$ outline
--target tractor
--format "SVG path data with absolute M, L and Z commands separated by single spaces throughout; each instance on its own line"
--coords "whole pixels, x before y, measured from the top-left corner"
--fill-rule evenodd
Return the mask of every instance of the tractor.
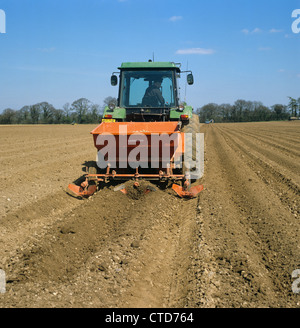
M 191 86 L 194 82 L 192 71 L 181 71 L 180 64 L 172 62 L 155 62 L 150 60 L 146 62 L 128 62 L 122 63 L 119 72 L 112 73 L 111 80 L 111 86 L 119 85 L 117 101 L 113 101 L 104 108 L 101 124 L 91 131 L 97 152 L 97 159 L 95 163 L 87 167 L 83 182 L 79 185 L 69 184 L 68 193 L 79 198 L 89 197 L 97 191 L 104 184 L 120 180 L 135 180 L 135 187 L 139 187 L 139 179 L 156 181 L 160 184 L 170 186 L 181 197 L 193 198 L 203 189 L 202 185 L 191 186 L 190 172 L 194 169 L 189 163 L 198 163 L 195 159 L 195 135 L 199 126 L 198 116 L 194 115 L 192 107 L 180 102 L 178 80 L 182 73 L 187 73 L 187 84 Z M 186 152 L 187 144 L 185 134 L 192 134 L 191 151 Z M 120 187 L 121 192 L 127 193 L 125 188 Z

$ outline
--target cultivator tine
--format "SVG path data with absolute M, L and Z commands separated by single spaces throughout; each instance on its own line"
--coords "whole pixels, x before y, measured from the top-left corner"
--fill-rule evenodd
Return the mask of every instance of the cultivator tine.
M 93 184 L 91 185 L 89 185 L 87 181 L 85 181 L 79 186 L 78 186 L 74 184 L 69 184 L 67 189 L 67 193 L 72 196 L 78 198 L 83 198 L 88 197 L 94 194 L 97 190 L 97 186 Z
M 174 184 L 173 183 L 172 188 L 181 198 L 193 198 L 197 196 L 204 188 L 203 185 L 194 186 L 190 188 L 188 190 L 184 187 L 182 187 L 176 184 Z
M 78 198 L 83 198 L 80 195 L 81 191 L 81 187 L 73 184 L 69 184 L 67 189 L 66 190 L 67 193 L 72 196 Z

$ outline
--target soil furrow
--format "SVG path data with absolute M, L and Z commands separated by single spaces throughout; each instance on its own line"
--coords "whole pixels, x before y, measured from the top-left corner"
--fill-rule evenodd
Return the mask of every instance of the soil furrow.
M 247 144 L 243 143 L 240 138 L 233 138 L 229 133 L 222 131 L 222 132 L 231 143 L 231 147 L 235 147 L 237 150 L 242 152 L 242 156 L 248 158 L 247 164 L 257 175 L 261 179 L 263 183 L 270 187 L 278 196 L 281 201 L 282 201 L 283 205 L 288 207 L 291 213 L 297 218 L 299 215 L 300 208 L 299 201 L 300 190 L 299 186 L 294 183 L 291 179 L 285 176 L 265 161 L 264 161 L 262 156 L 255 153 L 254 149 L 249 148 Z
M 264 158 L 265 163 L 270 163 L 271 166 L 277 168 L 279 172 L 283 172 L 289 178 L 298 186 L 300 185 L 299 175 L 297 174 L 300 169 L 300 165 L 297 160 L 293 159 L 293 160 L 289 158 L 280 152 L 273 150 L 272 151 L 263 145 L 259 145 L 256 143 L 252 142 L 247 138 L 244 137 L 237 133 L 233 130 L 229 134 L 244 143 L 248 148 L 252 149 L 259 157 Z
M 299 224 L 290 213 L 284 210 L 280 205 L 278 197 L 276 193 L 271 193 L 268 186 L 264 189 L 261 185 L 259 190 L 250 187 L 251 184 L 246 182 L 243 186 L 243 191 L 238 189 L 238 191 L 235 195 L 235 201 L 237 206 L 242 206 L 243 214 L 248 216 L 246 222 L 249 222 L 252 229 L 256 232 L 257 236 L 263 236 L 262 240 L 266 241 L 263 252 L 268 260 L 266 267 L 270 267 L 269 272 L 273 274 L 275 285 L 277 290 L 283 291 L 286 296 L 292 296 L 289 288 L 290 280 L 290 272 L 299 265 L 299 249 L 297 243 L 297 236 L 299 232 Z M 239 175 L 236 174 L 241 170 L 235 168 L 230 175 L 233 179 L 228 179 L 228 182 L 233 181 L 240 181 Z M 281 237 L 284 241 L 290 238 L 289 244 L 281 245 L 280 241 Z M 232 163 L 234 156 L 232 154 L 227 156 Z M 259 195 L 263 195 L 264 199 L 262 200 Z M 252 207 L 248 205 L 250 199 Z M 241 177 L 244 173 L 240 172 Z M 231 143 L 228 144 L 231 148 Z M 253 182 L 253 180 L 248 182 Z
M 274 137 L 267 137 L 264 135 L 258 136 L 258 134 L 246 132 L 245 130 L 235 129 L 236 133 L 240 135 L 245 135 L 250 137 L 251 138 L 256 140 L 261 144 L 269 145 L 273 150 L 274 147 L 277 151 L 285 153 L 285 154 L 294 158 L 299 158 L 300 154 L 300 147 L 295 145 L 294 146 L 290 144 L 282 142 L 281 140 L 274 139 Z M 230 133 L 230 129 L 227 128 L 227 129 L 223 127 L 223 131 L 224 130 Z M 267 141 L 270 140 L 272 141 Z

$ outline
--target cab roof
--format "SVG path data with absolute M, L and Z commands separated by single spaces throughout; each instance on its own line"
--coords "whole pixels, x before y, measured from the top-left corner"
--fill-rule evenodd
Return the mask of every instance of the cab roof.
M 120 65 L 122 66 L 118 68 L 120 69 L 174 69 L 179 72 L 180 72 L 180 64 L 172 62 L 154 62 L 150 61 L 152 62 L 125 62 Z

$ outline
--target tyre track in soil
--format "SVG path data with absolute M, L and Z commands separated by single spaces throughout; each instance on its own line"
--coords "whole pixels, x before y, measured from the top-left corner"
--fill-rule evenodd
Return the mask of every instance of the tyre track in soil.
M 190 259 L 192 246 L 190 241 L 195 229 L 195 208 L 197 200 L 186 201 L 164 191 L 157 190 L 137 200 L 108 189 L 99 192 L 76 208 L 61 215 L 61 219 L 53 223 L 43 236 L 35 236 L 35 240 L 23 246 L 15 256 L 8 259 L 4 265 L 8 276 L 8 284 L 7 293 L 0 300 L 1 306 L 10 307 L 53 307 L 77 306 L 84 307 L 147 307 L 180 306 L 185 303 L 189 283 Z
M 291 272 L 300 267 L 299 234 L 300 230 L 299 222 L 282 203 L 277 193 L 264 183 L 252 166 L 248 166 L 244 155 L 232 144 L 232 140 L 224 133 L 222 124 L 204 127 L 205 133 L 208 134 L 206 148 L 210 150 L 205 154 L 207 162 L 204 183 L 208 189 L 201 196 L 198 217 L 198 223 L 200 227 L 199 245 L 203 252 L 199 254 L 200 270 L 196 273 L 198 282 L 191 296 L 196 304 L 200 306 L 217 307 L 296 307 L 300 305 L 299 297 L 291 292 Z M 234 138 L 230 132 L 231 139 L 240 140 L 239 136 Z M 265 175 L 266 168 L 261 168 L 262 174 Z

